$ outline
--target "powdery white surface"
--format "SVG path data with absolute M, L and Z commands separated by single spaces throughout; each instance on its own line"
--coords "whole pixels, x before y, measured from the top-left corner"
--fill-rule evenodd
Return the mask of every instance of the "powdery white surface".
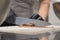
M 51 2 L 54 2 L 52 3 L 56 2 L 60 2 L 60 0 L 51 0 Z
M 54 25 L 60 25 L 60 20 L 55 14 L 53 6 L 53 3 L 58 2 L 60 2 L 60 0 L 51 0 L 49 12 L 49 16 L 48 17 L 49 23 L 53 24 Z
M 33 27 L 21 27 L 17 26 L 13 26 L 11 27 L 0 27 L 0 32 L 4 32 L 13 33 L 19 34 L 32 35 L 37 35 L 41 33 L 44 33 L 52 31 L 59 31 L 60 29 L 60 27 L 56 28 L 45 28 Z

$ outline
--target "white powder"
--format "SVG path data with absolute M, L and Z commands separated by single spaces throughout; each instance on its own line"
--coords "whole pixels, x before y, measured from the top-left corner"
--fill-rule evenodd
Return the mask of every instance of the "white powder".
M 48 16 L 49 23 L 53 24 L 54 25 L 60 25 L 60 19 L 58 19 L 58 18 L 55 14 L 53 7 L 53 3 L 60 2 L 60 0 L 51 0 L 51 2 L 49 12 L 49 18 Z

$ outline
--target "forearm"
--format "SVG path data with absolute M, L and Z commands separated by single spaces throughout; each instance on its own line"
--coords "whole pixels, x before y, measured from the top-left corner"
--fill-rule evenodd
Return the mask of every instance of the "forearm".
M 43 0 L 41 3 L 40 8 L 38 14 L 44 19 L 42 20 L 46 20 L 46 19 L 48 15 L 50 3 L 50 0 Z

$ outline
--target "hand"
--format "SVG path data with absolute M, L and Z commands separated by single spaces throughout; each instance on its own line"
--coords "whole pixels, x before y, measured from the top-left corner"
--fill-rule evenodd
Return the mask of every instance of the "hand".
M 43 36 L 40 40 L 49 40 L 47 36 Z
M 49 40 L 49 36 L 52 34 L 48 33 L 43 33 L 41 34 L 40 35 L 39 40 Z
M 50 4 L 50 0 L 43 0 L 40 5 L 40 8 L 38 14 L 45 20 L 46 20 L 48 15 Z

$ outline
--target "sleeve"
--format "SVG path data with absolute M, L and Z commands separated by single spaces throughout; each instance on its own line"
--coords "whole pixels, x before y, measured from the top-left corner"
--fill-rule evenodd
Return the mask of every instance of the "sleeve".
M 44 21 L 42 17 L 41 16 L 37 14 L 34 14 L 30 17 L 28 18 L 33 19 L 43 20 Z

